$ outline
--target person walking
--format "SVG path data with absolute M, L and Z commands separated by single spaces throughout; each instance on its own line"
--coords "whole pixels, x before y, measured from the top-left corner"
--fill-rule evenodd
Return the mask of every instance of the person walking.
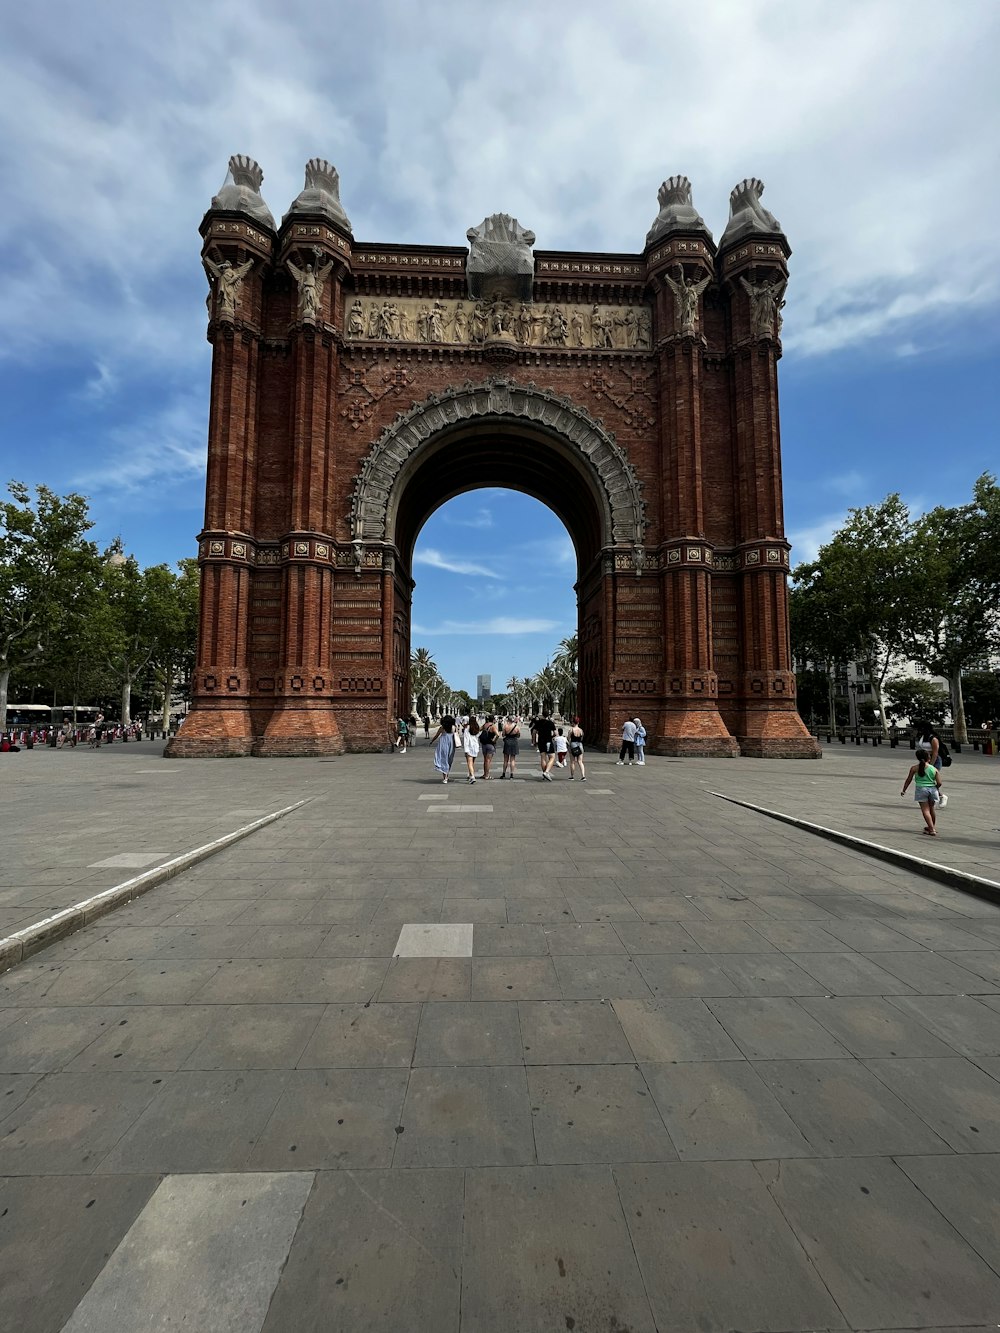
M 550 771 L 555 761 L 555 751 L 554 738 L 556 730 L 555 724 L 549 715 L 545 714 L 534 721 L 534 732 L 540 759 L 541 778 L 551 783 L 552 779 Z
M 425 713 L 423 716 L 422 721 L 425 734 L 425 738 L 429 743 L 430 735 L 430 722 L 431 720 L 429 714 Z
M 520 726 L 517 719 L 508 716 L 502 726 L 502 740 L 503 758 L 502 779 L 508 778 L 508 769 L 510 780 L 514 779 L 516 764 L 519 753 Z
M 622 726 L 622 742 L 618 760 L 615 766 L 623 766 L 627 763 L 630 767 L 635 761 L 635 748 L 636 728 L 633 719 L 627 719 Z
M 447 715 L 442 717 L 439 728 L 432 739 L 434 746 L 434 767 L 442 776 L 443 783 L 447 784 L 454 759 L 456 747 L 455 740 L 455 733 L 456 721 L 454 717 Z
M 568 742 L 564 734 L 563 728 L 558 728 L 554 741 L 556 761 L 556 767 L 564 770 L 567 766 Z
M 634 723 L 636 730 L 635 741 L 636 763 L 639 767 L 645 765 L 645 758 L 644 756 L 647 732 L 642 723 L 640 718 L 636 717 Z
M 405 754 L 407 750 L 409 731 L 407 720 L 401 716 L 396 720 L 396 731 L 395 746 L 401 754 Z
M 480 744 L 483 757 L 483 780 L 492 780 L 491 769 L 495 753 L 496 745 L 499 739 L 500 733 L 496 725 L 495 717 L 491 714 L 486 717 L 485 723 L 480 734 Z
M 901 791 L 901 796 L 905 794 L 912 780 L 915 790 L 915 800 L 918 802 L 925 826 L 922 832 L 930 836 L 936 836 L 936 812 L 941 796 L 941 781 L 939 772 L 932 764 L 927 750 L 921 748 L 916 751 L 917 763 L 910 768 Z
M 469 719 L 462 736 L 462 745 L 466 760 L 468 772 L 468 781 L 470 785 L 476 783 L 475 762 L 480 752 L 480 743 L 479 738 L 480 728 L 478 720 L 474 715 Z
M 569 764 L 570 768 L 569 779 L 574 781 L 576 768 L 579 768 L 581 781 L 586 781 L 585 767 L 583 757 L 584 751 L 583 742 L 584 734 L 579 717 L 574 717 L 573 724 L 568 733 L 569 755 Z

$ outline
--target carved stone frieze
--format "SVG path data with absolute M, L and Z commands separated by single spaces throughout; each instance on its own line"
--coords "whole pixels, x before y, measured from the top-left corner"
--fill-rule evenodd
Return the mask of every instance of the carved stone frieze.
M 606 543 L 642 549 L 645 530 L 645 503 L 641 497 L 641 485 L 625 454 L 612 435 L 582 407 L 549 390 L 503 378 L 493 378 L 436 393 L 401 415 L 385 430 L 368 455 L 357 480 L 352 503 L 352 530 L 355 544 L 387 540 L 387 516 L 390 497 L 404 462 L 437 432 L 477 418 L 539 423 L 575 447 L 583 456 L 594 485 L 601 498 L 607 524 Z
M 356 297 L 347 309 L 346 337 L 357 342 L 382 342 L 485 347 L 493 338 L 505 337 L 526 348 L 644 351 L 652 347 L 652 313 L 647 305 L 553 304 L 540 305 L 499 296 L 473 301 L 403 297 L 393 299 Z

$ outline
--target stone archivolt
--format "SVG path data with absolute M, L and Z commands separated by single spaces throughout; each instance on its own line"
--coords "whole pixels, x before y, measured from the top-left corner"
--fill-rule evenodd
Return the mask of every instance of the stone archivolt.
M 347 338 L 361 342 L 391 342 L 469 346 L 483 345 L 496 337 L 512 338 L 521 347 L 644 352 L 652 347 L 652 310 L 647 304 L 575 304 L 518 302 L 505 299 L 479 300 L 356 297 L 349 303 L 345 320 Z

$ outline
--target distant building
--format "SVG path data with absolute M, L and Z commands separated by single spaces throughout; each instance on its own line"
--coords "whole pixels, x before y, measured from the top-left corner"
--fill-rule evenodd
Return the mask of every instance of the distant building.
M 491 679 L 491 674 L 481 674 L 477 676 L 477 702 L 482 703 L 492 696 Z

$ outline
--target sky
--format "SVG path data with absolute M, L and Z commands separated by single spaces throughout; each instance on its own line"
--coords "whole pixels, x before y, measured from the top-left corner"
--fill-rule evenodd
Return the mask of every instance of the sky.
M 198 224 L 235 151 L 251 154 L 264 167 L 264 197 L 279 218 L 301 188 L 305 160 L 325 156 L 340 170 L 342 199 L 358 240 L 464 245 L 466 228 L 505 210 L 537 233 L 537 247 L 639 252 L 657 210 L 656 187 L 671 173 L 690 176 L 696 205 L 718 239 L 735 182 L 757 174 L 793 248 L 780 377 L 786 525 L 795 560 L 810 559 L 852 508 L 898 490 L 915 509 L 966 501 L 980 472 L 1000 466 L 996 415 L 1000 279 L 995 243 L 1000 204 L 999 4 L 986 0 L 701 0 L 697 7 L 672 0 L 506 0 L 368 0 L 364 2 L 177 0 L 161 6 L 68 0 L 33 7 L 0 0 L 0 483 L 9 478 L 88 494 L 100 543 L 119 536 L 144 565 L 190 556 L 202 518 L 209 363 Z M 526 496 L 474 491 L 447 504 L 428 520 L 417 545 L 414 641 L 429 647 L 452 685 L 471 689 L 480 670 L 498 677 L 535 671 L 575 627 L 572 549 L 560 521 Z

